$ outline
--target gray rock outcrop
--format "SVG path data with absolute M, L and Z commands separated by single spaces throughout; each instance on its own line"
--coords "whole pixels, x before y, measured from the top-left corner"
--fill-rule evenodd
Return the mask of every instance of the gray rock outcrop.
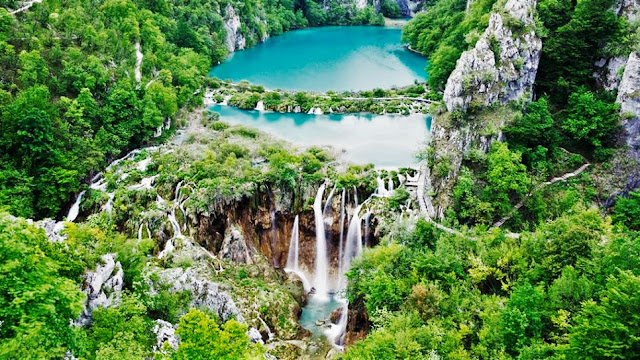
M 223 259 L 239 263 L 248 264 L 253 263 L 249 251 L 249 249 L 242 233 L 238 228 L 231 226 L 226 232 L 219 255 Z
M 456 67 L 448 79 L 445 89 L 443 99 L 449 111 L 467 111 L 470 105 L 480 107 L 517 100 L 527 93 L 530 93 L 536 76 L 542 48 L 542 41 L 535 31 L 534 15 L 536 4 L 535 0 L 508 0 L 504 8 L 504 12 L 493 12 L 490 16 L 489 25 L 476 44 L 474 48 L 463 53 L 456 63 Z
M 195 269 L 191 268 L 184 270 L 181 268 L 170 268 L 156 272 L 159 277 L 159 283 L 169 286 L 168 290 L 171 292 L 178 292 L 187 291 L 192 294 L 192 301 L 189 307 L 198 308 L 205 308 L 217 314 L 223 322 L 233 318 L 244 324 L 245 320 L 240 311 L 231 297 L 227 292 L 222 290 L 220 285 L 202 277 Z M 153 294 L 156 284 L 149 283 Z
M 177 350 L 179 344 L 179 340 L 176 334 L 175 335 L 176 326 L 166 321 L 159 319 L 155 321 L 156 325 L 154 327 L 152 331 L 156 336 L 156 343 L 154 346 L 154 352 L 161 352 L 163 348 L 165 341 L 173 350 Z
M 240 32 L 242 24 L 239 17 L 236 12 L 235 8 L 229 3 L 225 9 L 224 22 L 224 26 L 226 33 L 226 47 L 229 52 L 233 52 L 236 50 L 243 50 L 246 45 L 246 39 Z
M 57 221 L 50 219 L 46 219 L 39 221 L 35 222 L 35 226 L 43 229 L 49 241 L 54 242 L 60 243 L 66 240 L 67 236 L 62 234 L 62 230 L 64 230 L 65 226 L 63 221 Z
M 629 149 L 630 154 L 635 160 L 640 161 L 640 57 L 637 52 L 632 52 L 626 64 L 624 72 L 618 88 L 618 93 L 616 101 L 620 104 L 622 113 L 625 117 L 622 123 L 625 133 L 625 141 Z
M 107 254 L 102 257 L 103 263 L 96 266 L 96 270 L 92 272 L 88 272 L 84 282 L 83 289 L 87 295 L 87 298 L 84 309 L 76 323 L 80 325 L 87 325 L 91 323 L 91 315 L 94 310 L 99 307 L 107 307 L 119 305 L 122 290 L 124 283 L 124 274 L 120 262 L 115 262 L 116 254 Z

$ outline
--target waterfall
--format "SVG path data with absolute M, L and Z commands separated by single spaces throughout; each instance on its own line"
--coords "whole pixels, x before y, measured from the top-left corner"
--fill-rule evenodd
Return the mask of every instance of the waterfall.
M 293 226 L 291 236 L 288 253 L 287 264 L 285 269 L 290 271 L 295 272 L 299 270 L 299 217 L 300 216 L 296 215 Z
M 377 189 L 376 192 L 378 196 L 382 197 L 386 197 L 387 195 L 387 191 L 385 187 L 385 183 L 384 180 L 381 179 L 379 175 L 376 178 Z
M 326 216 L 326 214 L 328 210 L 331 206 L 331 202 L 334 195 L 335 189 L 336 191 L 337 183 L 332 189 L 329 194 L 327 200 L 323 209 L 323 216 Z
M 343 256 L 343 273 L 341 273 L 342 280 L 339 288 L 342 290 L 346 289 L 346 282 L 343 274 L 349 271 L 352 259 L 357 256 L 362 252 L 362 245 L 361 222 L 359 215 L 362 205 L 358 205 L 350 222 L 346 238 L 345 248 Z M 325 334 L 335 346 L 342 347 L 344 343 L 344 339 L 346 335 L 347 322 L 348 318 L 348 301 L 344 300 L 344 302 L 338 323 L 330 327 Z
M 345 209 L 345 198 L 346 188 L 343 188 L 342 193 L 341 199 L 340 220 L 340 235 L 339 242 L 338 259 L 339 263 L 338 272 L 340 278 L 342 271 L 343 266 L 342 261 L 342 256 L 344 244 L 344 231 Z
M 70 209 L 66 218 L 66 221 L 71 222 L 73 222 L 77 217 L 79 213 L 79 207 L 82 200 L 82 198 L 85 193 L 85 191 L 81 191 L 78 195 L 74 203 Z
M 293 226 L 291 236 L 288 253 L 287 264 L 285 268 L 285 272 L 292 272 L 296 274 L 301 280 L 306 294 L 310 291 L 310 285 L 308 280 L 304 273 L 300 270 L 299 263 L 299 217 L 300 216 L 296 215 Z
M 358 255 L 362 252 L 362 242 L 361 223 L 361 219 L 359 215 L 362 205 L 359 205 L 354 212 L 353 216 L 349 224 L 348 232 L 346 237 L 345 248 L 343 255 L 343 272 L 345 273 L 349 271 L 352 259 Z
M 317 298 L 323 300 L 328 300 L 328 276 L 329 272 L 327 248 L 325 237 L 325 232 L 322 208 L 322 199 L 325 188 L 325 184 L 322 184 L 319 188 L 315 198 L 313 206 L 316 232 L 316 255 L 315 262 L 314 287 Z
M 392 192 L 394 189 L 394 185 L 393 180 L 391 176 L 392 175 L 389 175 L 388 182 L 388 192 Z
M 358 191 L 356 186 L 355 185 L 353 186 L 354 192 L 354 199 L 355 205 L 356 207 L 360 204 L 357 203 L 359 203 L 358 198 Z
M 144 223 L 141 223 L 138 230 L 137 237 L 137 242 L 139 243 L 142 239 L 142 232 Z
M 265 110 L 264 104 L 262 100 L 259 100 L 256 105 L 255 110 L 262 112 L 266 111 Z
M 111 193 L 107 193 L 108 197 L 108 200 L 102 208 L 102 210 L 106 211 L 107 213 L 107 214 L 111 215 L 113 207 L 113 201 L 115 196 L 115 192 L 109 192 Z
M 346 332 L 348 316 L 348 302 L 344 300 L 341 311 L 339 319 L 337 324 L 332 324 L 329 329 L 325 330 L 325 334 L 330 341 L 337 347 L 342 350 L 344 345 L 344 341 L 346 336 Z
M 364 215 L 365 224 L 364 243 L 366 247 L 370 247 L 370 220 L 372 213 L 373 212 L 369 211 Z
M 260 316 L 258 313 L 257 317 L 267 332 L 269 342 L 270 341 L 272 341 L 274 336 L 270 329 L 266 323 Z
M 183 239 L 184 237 L 182 234 L 180 226 L 175 216 L 175 211 L 179 204 L 179 194 L 183 181 L 180 181 L 177 185 L 174 194 L 174 203 L 169 214 L 168 213 L 167 217 L 173 229 L 173 234 L 172 238 L 168 240 L 166 244 L 164 249 L 157 255 L 161 259 L 171 253 L 175 247 L 174 242 L 174 238 Z M 166 202 L 158 194 L 157 199 L 157 204 L 163 204 Z

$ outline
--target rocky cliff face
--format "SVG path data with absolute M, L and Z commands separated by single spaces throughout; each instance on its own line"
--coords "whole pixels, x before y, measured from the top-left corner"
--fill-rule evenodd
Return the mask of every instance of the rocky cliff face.
M 229 52 L 233 52 L 236 50 L 243 50 L 246 45 L 246 40 L 244 36 L 240 31 L 242 25 L 239 17 L 236 13 L 235 9 L 229 3 L 225 9 L 224 20 L 224 27 L 226 31 L 226 47 Z
M 417 0 L 396 0 L 396 2 L 400 8 L 404 16 L 408 17 L 412 17 L 423 8 L 425 1 Z
M 487 153 L 494 141 L 500 141 L 502 137 L 500 129 L 514 116 L 512 111 L 506 108 L 502 108 L 491 112 L 491 116 L 485 116 L 481 114 L 475 116 L 463 125 L 455 124 L 449 113 L 444 114 L 436 117 L 432 126 L 430 145 L 433 154 L 428 161 L 429 165 L 427 176 L 427 188 L 425 192 L 425 200 L 429 214 L 432 218 L 443 219 L 445 210 L 452 204 L 452 190 L 456 183 L 461 167 L 466 156 L 472 152 Z M 445 172 L 439 171 L 438 168 L 445 168 L 449 170 Z M 443 163 L 447 166 L 439 165 Z
M 107 254 L 102 257 L 102 263 L 97 265 L 95 271 L 89 271 L 86 276 L 83 287 L 83 291 L 87 294 L 87 298 L 84 309 L 80 317 L 76 323 L 80 325 L 86 325 L 91 323 L 91 317 L 92 311 L 99 307 L 107 307 L 119 305 L 121 293 L 124 283 L 124 273 L 120 262 L 115 262 L 116 254 Z
M 601 59 L 594 64 L 599 68 L 593 75 L 596 81 L 606 90 L 611 91 L 617 89 L 624 72 L 624 68 L 629 58 L 629 54 L 626 53 L 606 59 Z M 640 0 L 619 0 L 613 9 L 619 16 L 624 17 L 630 22 L 633 23 L 640 19 Z
M 617 101 L 621 106 L 621 112 L 625 118 L 622 123 L 625 133 L 625 140 L 626 144 L 629 148 L 629 153 L 635 160 L 640 161 L 640 57 L 637 52 L 632 52 L 629 57 L 618 89 Z
M 491 13 L 488 27 L 477 42 L 474 48 L 463 53 L 457 62 L 456 67 L 448 79 L 444 93 L 444 101 L 449 111 L 467 111 L 470 106 L 477 107 L 489 106 L 495 103 L 504 103 L 518 99 L 530 92 L 536 76 L 542 45 L 541 39 L 536 35 L 534 22 L 535 0 L 508 0 L 503 11 Z

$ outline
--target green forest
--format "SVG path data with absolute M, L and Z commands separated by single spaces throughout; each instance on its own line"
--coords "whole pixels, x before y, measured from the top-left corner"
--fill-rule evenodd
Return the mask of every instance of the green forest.
M 478 42 L 493 12 L 503 14 L 509 27 L 525 30 L 505 13 L 505 0 L 420 0 L 418 13 L 403 26 L 402 42 L 428 58 L 426 83 L 393 90 L 373 89 L 351 95 L 372 99 L 357 103 L 337 93 L 277 92 L 244 82 L 230 94 L 229 105 L 252 110 L 260 100 L 270 109 L 301 105 L 302 110 L 343 105 L 351 112 L 408 114 L 397 100 L 381 106 L 374 98 L 419 96 L 435 103 L 424 109 L 447 131 L 473 131 L 494 139 L 486 148 L 466 148 L 458 169 L 452 156 L 426 143 L 416 156 L 427 163 L 434 179 L 453 181 L 441 219 L 410 215 L 411 193 L 395 179 L 414 170 L 378 171 L 370 164 L 341 164 L 334 153 L 320 147 L 297 148 L 250 127 L 228 125 L 202 106 L 204 92 L 229 85 L 207 75 L 236 49 L 227 22 L 237 16 L 246 48 L 288 31 L 309 27 L 341 25 L 385 25 L 385 18 L 403 18 L 403 10 L 394 0 L 370 1 L 360 10 L 353 1 L 277 0 L 141 0 L 45 0 L 13 14 L 24 3 L 4 0 L 0 9 L 0 249 L 0 359 L 430 359 L 640 359 L 640 191 L 627 182 L 638 174 L 638 161 L 627 154 L 623 124 L 638 114 L 622 113 L 616 90 L 606 90 L 593 74 L 603 71 L 597 61 L 640 52 L 640 24 L 616 12 L 617 0 L 539 0 L 535 8 L 535 32 L 544 42 L 533 88 L 527 99 L 451 113 L 438 103 L 460 56 Z M 294 215 L 303 235 L 313 227 L 315 191 L 323 181 L 335 185 L 330 193 L 368 196 L 377 191 L 379 177 L 391 179 L 392 191 L 367 203 L 377 246 L 365 247 L 346 274 L 349 313 L 344 350 L 312 335 L 297 322 L 307 299 L 302 282 L 275 265 L 282 240 L 289 244 Z M 92 275 L 104 269 L 110 255 L 118 265 L 98 298 L 111 305 L 91 308 L 89 323 L 81 323 L 91 296 Z M 82 191 L 79 221 L 50 230 L 39 221 L 48 218 L 60 220 Z M 157 328 L 167 321 L 172 334 L 162 341 Z M 121 163 L 106 166 L 126 154 Z M 288 229 L 276 235 L 276 225 Z

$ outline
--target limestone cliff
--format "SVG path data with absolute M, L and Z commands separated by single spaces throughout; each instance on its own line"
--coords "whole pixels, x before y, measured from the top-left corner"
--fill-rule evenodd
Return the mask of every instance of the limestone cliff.
M 622 78 L 625 66 L 629 58 L 629 51 L 616 55 L 610 58 L 604 58 L 599 60 L 594 64 L 599 68 L 593 75 L 596 81 L 605 89 L 609 91 L 612 91 L 618 88 L 621 78 Z M 627 21 L 634 23 L 640 19 L 640 0 L 619 0 L 616 4 L 613 10 L 618 16 L 626 18 Z
M 536 4 L 535 0 L 509 0 L 500 11 L 491 13 L 488 27 L 477 42 L 474 48 L 463 53 L 456 63 L 456 67 L 448 79 L 444 93 L 444 101 L 449 111 L 467 111 L 470 106 L 477 108 L 520 99 L 524 94 L 530 94 L 536 75 L 541 53 L 542 42 L 535 30 L 534 16 Z
M 456 67 L 448 79 L 444 93 L 444 102 L 448 112 L 434 117 L 430 134 L 430 149 L 427 160 L 428 166 L 425 187 L 425 201 L 430 217 L 443 218 L 445 211 L 451 203 L 451 191 L 455 185 L 462 165 L 465 159 L 474 153 L 480 154 L 488 152 L 493 141 L 500 140 L 502 136 L 501 129 L 513 116 L 513 111 L 508 106 L 489 111 L 483 109 L 494 104 L 503 104 L 530 96 L 536 75 L 541 53 L 542 41 L 535 31 L 534 17 L 536 4 L 535 0 L 508 0 L 502 8 L 498 2 L 490 18 L 488 26 L 477 42 L 474 48 L 463 53 L 456 63 Z M 459 113 L 468 113 L 462 117 Z
M 640 57 L 637 52 L 632 52 L 629 57 L 627 62 L 625 68 L 618 90 L 617 102 L 621 105 L 621 111 L 625 119 L 621 122 L 625 132 L 625 141 L 629 149 L 630 154 L 635 160 L 640 161 Z

